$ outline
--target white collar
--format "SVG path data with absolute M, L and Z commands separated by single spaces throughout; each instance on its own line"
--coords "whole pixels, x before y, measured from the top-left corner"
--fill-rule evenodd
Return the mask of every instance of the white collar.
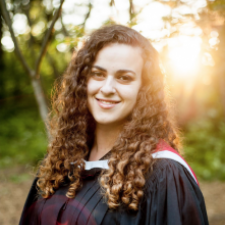
M 179 163 L 184 166 L 194 179 L 198 185 L 198 183 L 197 179 L 194 173 L 190 167 L 181 156 L 177 153 L 175 153 L 169 150 L 162 150 L 164 151 L 159 151 L 152 154 L 152 157 L 155 158 L 166 158 L 171 159 L 178 162 Z M 85 170 L 90 170 L 94 168 L 109 169 L 108 162 L 108 160 L 89 161 L 88 161 L 84 160 L 85 164 Z M 75 162 L 70 163 L 73 164 L 75 164 Z
M 108 162 L 108 160 L 104 160 L 92 161 L 88 161 L 84 160 L 85 164 L 85 170 L 90 170 L 94 168 L 109 169 Z M 71 164 L 75 164 L 75 162 L 71 162 Z

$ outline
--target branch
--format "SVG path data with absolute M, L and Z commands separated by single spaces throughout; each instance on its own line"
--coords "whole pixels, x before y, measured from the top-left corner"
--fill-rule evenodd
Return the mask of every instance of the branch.
M 54 27 L 54 25 L 58 18 L 61 12 L 61 10 L 64 0 L 61 0 L 61 1 L 60 5 L 58 9 L 55 13 L 51 24 L 44 38 L 44 39 L 41 49 L 40 54 L 36 62 L 35 70 L 35 74 L 36 78 L 38 76 L 40 67 L 41 61 L 46 51 L 47 47 L 47 45 L 49 41 L 52 31 Z
M 31 76 L 32 76 L 33 72 L 28 65 L 26 61 L 21 52 L 16 39 L 14 32 L 12 28 L 11 20 L 9 14 L 9 12 L 7 10 L 6 5 L 4 0 L 1 0 L 0 3 L 1 4 L 2 14 L 6 24 L 8 25 L 11 36 L 14 43 L 15 49 L 16 54 L 19 59 L 21 62 L 26 72 Z
M 111 7 L 114 6 L 115 6 L 115 1 L 113 0 L 111 0 L 109 4 Z
M 67 37 L 71 36 L 70 35 L 65 26 L 62 19 L 62 15 L 61 14 L 60 18 L 62 26 L 62 30 L 65 36 Z
M 84 28 L 85 27 L 87 20 L 90 16 L 92 8 L 93 8 L 93 4 L 92 6 L 91 2 L 89 2 L 88 7 L 89 9 L 86 15 L 85 16 L 84 22 L 81 24 Z
M 34 35 L 33 37 L 31 30 L 29 33 L 30 34 L 30 38 L 28 42 L 29 49 L 30 49 L 29 53 L 32 60 L 32 66 L 34 66 L 36 55 L 34 50 L 34 46 L 33 48 L 35 41 Z M 27 5 L 23 6 L 22 5 L 22 10 L 26 16 L 28 21 L 28 25 L 29 25 L 31 29 L 32 27 L 32 21 L 30 17 L 30 1 Z
M 129 6 L 130 4 L 129 8 L 130 22 L 133 18 L 134 10 L 133 1 L 131 0 L 129 0 Z

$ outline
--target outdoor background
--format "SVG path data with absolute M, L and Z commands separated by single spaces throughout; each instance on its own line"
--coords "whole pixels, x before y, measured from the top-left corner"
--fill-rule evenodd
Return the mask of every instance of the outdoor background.
M 105 24 L 121 24 L 131 27 L 140 32 L 151 41 L 160 54 L 165 72 L 173 108 L 183 141 L 183 153 L 187 161 L 196 173 L 200 181 L 201 188 L 205 197 L 210 224 L 214 225 L 225 224 L 225 21 L 225 0 L 172 0 L 157 1 L 145 0 L 63 0 L 0 0 L 1 4 L 0 37 L 1 42 L 0 49 L 0 189 L 0 224 L 9 225 L 17 224 L 22 210 L 23 205 L 35 173 L 37 164 L 45 154 L 47 146 L 47 133 L 44 122 L 51 107 L 50 100 L 54 82 L 62 76 L 71 58 L 72 54 L 78 50 L 89 33 Z

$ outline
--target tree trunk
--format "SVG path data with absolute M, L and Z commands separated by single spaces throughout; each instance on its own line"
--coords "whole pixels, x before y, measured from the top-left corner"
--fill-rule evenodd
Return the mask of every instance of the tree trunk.
M 38 106 L 40 115 L 46 126 L 47 127 L 48 110 L 48 108 L 46 100 L 42 86 L 40 80 L 36 78 L 33 78 L 31 81 L 33 87 L 34 93 Z M 49 134 L 48 132 L 48 137 L 50 137 Z

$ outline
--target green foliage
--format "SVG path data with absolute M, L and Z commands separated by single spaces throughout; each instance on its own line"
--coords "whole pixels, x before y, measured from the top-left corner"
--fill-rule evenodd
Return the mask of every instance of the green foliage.
M 13 96 L 18 96 L 25 95 L 33 93 L 33 90 L 30 84 L 30 82 L 29 78 L 24 72 L 22 67 L 16 57 L 14 53 L 10 53 L 4 52 L 3 65 L 1 69 L 0 84 L 0 99 L 10 98 Z
M 4 110 L 1 110 L 0 118 L 1 122 L 0 131 L 0 168 L 3 167 L 12 166 L 18 164 L 35 164 L 44 157 L 46 151 L 47 145 L 47 140 L 44 125 L 40 118 L 38 111 L 35 105 L 35 101 L 32 97 L 31 99 L 21 100 L 17 102 L 12 102 L 4 105 Z
M 224 14 L 225 8 L 225 0 L 217 0 L 213 1 L 208 1 L 208 7 L 210 10 L 223 12 Z
M 15 102 L 10 101 L 10 102 L 4 105 L 4 110 L 1 111 L 0 118 L 1 122 L 0 131 L 0 168 L 7 167 L 18 164 L 26 164 L 35 165 L 43 158 L 46 153 L 47 145 L 47 137 L 44 125 L 40 118 L 33 98 L 28 98 L 28 99 Z M 196 121 L 189 122 L 184 129 L 184 146 L 185 157 L 187 161 L 193 169 L 199 178 L 206 180 L 214 179 L 225 180 L 225 153 L 224 155 L 225 147 L 225 123 L 220 120 L 206 119 L 200 119 Z M 21 179 L 25 179 L 24 177 L 16 178 L 12 177 L 12 180 L 16 182 Z
M 208 119 L 209 120 L 203 119 L 199 119 L 198 121 L 194 121 L 188 124 L 187 125 L 185 131 L 184 147 L 185 157 L 190 165 L 196 173 L 199 178 L 206 179 L 214 179 L 225 180 L 225 153 L 224 155 L 225 149 L 225 123 L 222 121 L 215 121 Z
M 40 118 L 36 102 L 33 96 L 33 89 L 30 83 L 30 79 L 25 72 L 20 63 L 14 54 L 4 51 L 0 51 L 0 69 L 1 73 L 0 80 L 0 104 L 1 109 L 0 114 L 0 167 L 10 167 L 16 164 L 27 164 L 36 165 L 38 161 L 42 159 L 46 153 L 47 145 L 47 137 L 44 125 Z M 223 116 L 222 113 L 217 119 L 213 118 L 209 119 L 205 118 L 197 121 L 189 121 L 184 124 L 184 151 L 188 162 L 200 178 L 205 179 L 216 179 L 225 180 L 225 124 L 222 120 Z M 61 29 L 54 29 L 51 36 L 47 50 L 47 54 L 43 59 L 40 70 L 40 79 L 47 99 L 49 99 L 54 80 L 60 77 L 68 64 L 70 60 L 73 50 L 77 48 L 85 33 L 85 27 L 82 25 L 77 26 L 60 24 L 63 25 Z M 30 28 L 30 32 L 26 32 L 17 36 L 18 43 L 25 58 L 30 67 L 34 68 L 35 61 L 39 55 L 44 35 L 49 25 L 53 15 L 53 9 L 47 10 L 43 1 L 28 1 L 26 4 L 22 1 L 16 0 L 8 2 L 12 3 L 11 15 L 18 13 L 26 14 L 27 9 L 29 17 L 31 23 Z M 221 104 L 221 100 L 217 83 L 220 83 L 218 76 L 220 69 L 217 64 L 213 69 L 212 85 L 205 90 L 206 86 L 198 87 L 198 91 L 196 94 L 196 99 L 200 97 L 198 104 L 202 106 L 202 110 L 197 114 L 200 118 L 208 108 L 219 108 Z M 208 9 L 221 12 L 224 16 L 225 8 L 225 0 L 217 0 L 213 1 L 208 1 Z M 220 42 L 218 51 L 215 51 L 215 58 L 220 58 L 223 65 L 224 49 L 224 41 L 222 30 L 219 34 Z M 141 12 L 143 8 L 136 9 L 128 25 L 132 27 L 137 24 L 136 16 Z M 59 52 L 57 46 L 62 43 L 67 44 L 67 49 L 63 52 Z M 26 178 L 26 174 L 19 177 L 10 177 L 13 181 L 18 182 Z M 113 18 L 109 18 L 102 25 L 114 24 Z M 172 18 L 168 17 L 163 17 L 164 21 L 172 23 Z M 204 75 L 203 79 L 210 74 L 202 70 L 200 71 Z M 8 31 L 7 27 L 3 25 L 2 32 Z M 175 30 L 170 36 L 178 34 L 179 30 Z M 177 105 L 181 105 L 183 99 L 178 101 Z
M 23 174 L 18 174 L 10 176 L 10 181 L 14 182 L 15 183 L 20 183 L 31 179 L 33 178 L 29 175 L 31 174 L 25 173 L 21 173 Z

